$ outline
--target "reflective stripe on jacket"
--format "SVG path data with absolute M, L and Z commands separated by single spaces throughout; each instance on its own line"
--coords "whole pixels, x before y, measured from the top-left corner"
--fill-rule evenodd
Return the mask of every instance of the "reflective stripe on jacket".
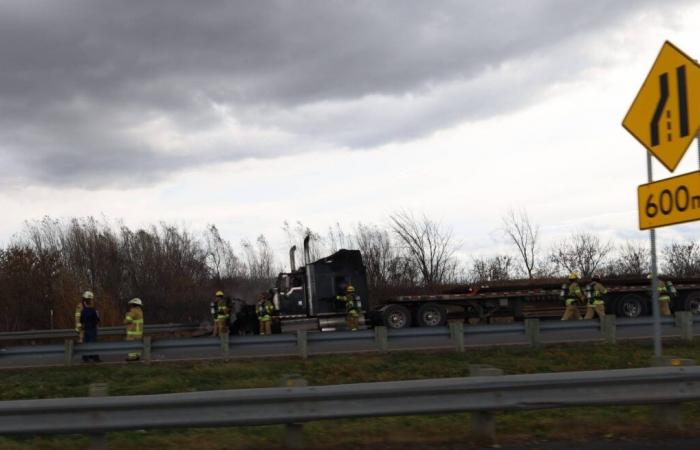
M 133 306 L 128 312 L 125 317 L 124 323 L 126 324 L 127 336 L 129 340 L 142 338 L 143 334 L 143 323 L 144 323 L 142 310 L 140 308 Z
M 274 310 L 273 304 L 266 300 L 258 303 L 257 308 L 257 313 L 259 320 L 264 321 L 270 321 L 271 317 L 270 316 Z
M 346 313 L 356 314 L 360 311 L 354 294 L 347 294 L 343 296 L 338 296 L 337 299 L 345 303 L 345 307 Z
M 666 283 L 660 280 L 657 280 L 657 291 L 659 295 L 659 301 L 670 301 L 670 298 L 666 284 Z
M 568 287 L 568 290 L 566 298 L 566 305 L 570 305 L 581 299 L 583 296 L 582 292 L 577 282 L 571 282 Z
M 225 320 L 229 318 L 229 310 L 225 303 L 220 301 L 217 307 L 216 320 Z
M 604 304 L 604 295 L 608 292 L 606 288 L 599 282 L 592 282 L 592 296 L 593 304 Z

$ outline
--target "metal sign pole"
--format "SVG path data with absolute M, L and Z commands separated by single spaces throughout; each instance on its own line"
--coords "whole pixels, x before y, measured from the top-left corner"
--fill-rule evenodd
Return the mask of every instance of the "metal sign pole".
M 654 347 L 655 355 L 657 358 L 662 356 L 661 336 L 660 315 L 660 310 L 658 300 L 657 278 L 658 274 L 657 267 L 656 244 L 656 236 L 655 229 L 650 229 L 650 243 L 651 263 L 652 283 L 651 281 L 652 297 L 653 325 L 654 333 Z M 652 172 L 652 165 L 651 154 L 647 151 L 647 166 L 648 182 L 652 183 L 653 179 Z

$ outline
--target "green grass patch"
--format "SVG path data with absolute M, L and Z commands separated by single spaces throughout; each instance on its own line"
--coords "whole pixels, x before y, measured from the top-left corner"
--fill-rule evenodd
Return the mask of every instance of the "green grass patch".
M 602 344 L 577 344 L 546 347 L 538 350 L 526 348 L 491 348 L 468 351 L 462 354 L 450 352 L 405 352 L 382 355 L 340 355 L 312 357 L 305 361 L 295 358 L 262 359 L 254 360 L 122 365 L 97 365 L 44 369 L 30 369 L 0 372 L 0 400 L 87 396 L 89 383 L 107 383 L 111 395 L 145 394 L 280 386 L 282 376 L 294 373 L 306 378 L 311 385 L 319 385 L 468 376 L 470 364 L 485 364 L 500 368 L 507 374 L 648 367 L 654 348 L 649 344 L 627 342 L 613 346 Z M 311 449 L 354 449 L 375 446 L 388 449 L 404 449 L 426 444 L 435 445 L 468 442 L 469 413 L 445 416 L 395 417 L 310 423 L 305 426 L 306 442 Z M 498 414 L 497 432 L 505 444 L 537 439 L 579 439 L 648 435 L 662 431 L 651 420 L 648 407 L 611 407 L 563 409 Z M 113 433 L 109 435 L 111 448 L 148 447 L 152 448 L 241 449 L 280 448 L 284 434 L 283 426 L 265 427 L 173 430 Z M 50 436 L 25 439 L 0 438 L 0 449 L 89 449 L 89 439 L 82 436 Z M 700 361 L 700 346 L 676 341 L 665 343 L 664 353 Z M 690 424 L 700 419 L 700 404 L 692 403 L 683 408 Z

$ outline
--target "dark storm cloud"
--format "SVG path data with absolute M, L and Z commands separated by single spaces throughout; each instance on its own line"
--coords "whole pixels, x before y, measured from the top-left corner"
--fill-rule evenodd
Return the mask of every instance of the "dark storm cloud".
M 418 137 L 462 120 L 487 117 L 531 102 L 548 84 L 577 74 L 589 61 L 583 54 L 564 70 L 552 61 L 565 48 L 576 53 L 578 40 L 603 32 L 650 8 L 651 15 L 659 13 L 651 1 L 588 0 L 482 1 L 183 1 L 10 0 L 0 3 L 0 155 L 6 162 L 0 172 L 5 181 L 94 187 L 146 183 L 195 165 L 257 156 L 269 157 L 305 149 L 310 141 L 358 149 Z M 279 137 L 265 140 L 265 130 Z

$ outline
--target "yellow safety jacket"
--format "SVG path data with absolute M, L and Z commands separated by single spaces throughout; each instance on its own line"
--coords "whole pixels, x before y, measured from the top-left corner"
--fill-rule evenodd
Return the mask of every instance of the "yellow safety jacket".
M 666 283 L 660 280 L 657 280 L 657 291 L 659 295 L 659 301 L 670 301 L 671 299 L 667 288 Z
M 82 325 L 80 320 L 83 307 L 83 305 L 82 301 L 76 305 L 74 317 L 75 317 L 75 331 L 79 333 L 82 329 Z
M 124 322 L 126 324 L 127 336 L 127 340 L 138 340 L 142 339 L 143 335 L 143 323 L 144 325 L 143 314 L 141 308 L 134 306 L 128 311 L 125 317 Z
M 355 315 L 359 315 L 359 307 L 357 303 L 356 298 L 354 294 L 347 294 L 343 296 L 337 296 L 337 299 L 345 303 L 346 314 Z
M 568 290 L 565 302 L 567 306 L 575 304 L 579 300 L 584 296 L 577 282 L 571 282 L 568 287 Z
M 229 317 L 229 309 L 226 305 L 225 301 L 218 301 L 217 303 L 216 318 L 214 318 L 218 321 L 227 321 Z
M 273 305 L 269 301 L 265 300 L 258 303 L 257 307 L 257 311 L 258 319 L 263 322 L 271 320 L 271 315 L 274 309 Z
M 608 292 L 606 288 L 599 282 L 593 282 L 591 288 L 592 286 L 592 294 L 591 305 L 604 305 L 604 295 Z

